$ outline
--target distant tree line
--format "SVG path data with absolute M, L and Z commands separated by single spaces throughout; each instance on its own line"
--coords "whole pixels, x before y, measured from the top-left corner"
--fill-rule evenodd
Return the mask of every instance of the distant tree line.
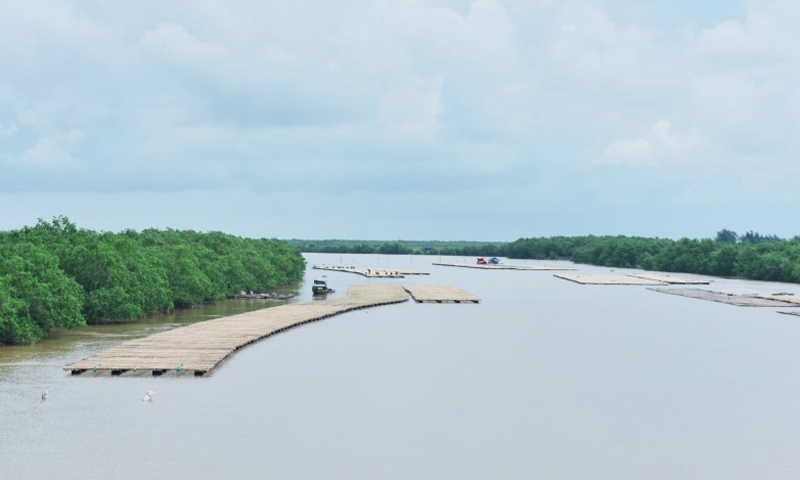
M 774 235 L 762 235 L 752 231 L 740 235 L 733 231 L 725 229 L 718 232 L 714 239 L 682 239 L 678 240 L 620 236 L 566 236 L 522 238 L 509 243 L 412 241 L 383 242 L 356 240 L 326 240 L 322 241 L 294 240 L 289 241 L 304 252 L 448 255 L 457 256 L 500 256 L 517 259 L 568 260 L 580 263 L 623 268 L 638 268 L 657 271 L 694 273 L 717 276 L 738 277 L 759 280 L 800 283 L 800 235 L 786 241 Z
M 784 240 L 772 235 L 764 236 L 751 231 L 741 236 L 729 230 L 719 231 L 715 239 L 682 239 L 678 240 L 617 236 L 602 236 L 523 238 L 506 245 L 504 255 L 513 258 L 544 259 L 566 259 L 581 263 L 613 267 L 630 268 L 669 272 L 680 272 L 729 277 L 738 277 L 757 280 L 800 283 L 800 237 L 796 236 L 790 240 Z
M 428 241 L 408 240 L 386 241 L 364 240 L 306 240 L 293 239 L 287 241 L 304 252 L 315 253 L 387 254 L 416 255 L 499 255 L 506 242 L 449 241 Z
M 298 249 L 283 241 L 272 239 L 248 239 L 218 232 L 204 233 L 189 231 L 147 229 L 141 232 L 127 230 L 120 233 L 98 232 L 78 228 L 65 217 L 57 217 L 51 222 L 40 220 L 36 226 L 13 231 L 0 232 L 0 344 L 33 343 L 43 338 L 54 328 L 74 328 L 90 324 L 128 322 L 155 313 L 223 299 L 241 291 L 262 291 L 299 282 L 304 276 L 305 261 Z

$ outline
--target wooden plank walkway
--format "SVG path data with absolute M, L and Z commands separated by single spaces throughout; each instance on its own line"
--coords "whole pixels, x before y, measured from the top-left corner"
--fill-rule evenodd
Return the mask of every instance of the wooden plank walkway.
M 780 301 L 800 306 L 800 295 L 795 294 L 783 293 L 778 294 L 759 294 L 753 295 L 757 297 Z
M 166 374 L 203 376 L 220 364 L 225 358 L 244 346 L 296 326 L 326 318 L 353 310 L 408 301 L 408 294 L 401 285 L 355 285 L 349 289 L 345 298 L 327 301 L 284 305 L 197 323 L 120 344 L 105 351 L 65 367 L 74 375 L 158 375 Z
M 357 274 L 371 278 L 405 278 L 405 276 L 416 275 L 429 275 L 429 272 L 416 271 L 400 269 L 391 269 L 372 267 L 366 267 L 354 266 L 350 267 L 342 266 L 312 266 L 313 269 L 344 272 Z
M 706 285 L 711 283 L 711 280 L 699 279 L 695 279 L 683 277 L 677 277 L 670 274 L 651 272 L 645 273 L 629 274 L 627 275 L 637 278 L 641 278 L 669 284 L 694 285 Z
M 638 278 L 622 274 L 554 274 L 555 277 L 570 281 L 584 285 L 641 285 L 648 286 L 665 285 L 664 282 L 642 278 Z
M 723 303 L 738 306 L 765 307 L 784 307 L 791 306 L 792 302 L 763 297 L 758 295 L 748 295 L 724 293 L 701 289 L 685 288 L 650 288 L 648 289 L 657 292 Z
M 541 271 L 566 271 L 575 270 L 575 268 L 565 267 L 544 266 L 524 265 L 501 264 L 453 263 L 447 263 L 435 262 L 431 265 L 480 269 L 495 270 L 518 270 Z
M 480 298 L 468 292 L 452 286 L 436 285 L 405 285 L 404 288 L 413 298 L 418 303 L 480 303 Z

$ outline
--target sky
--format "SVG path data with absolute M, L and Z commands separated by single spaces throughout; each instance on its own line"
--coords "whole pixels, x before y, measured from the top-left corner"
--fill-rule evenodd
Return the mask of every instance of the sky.
M 795 0 L 390 0 L 223 0 L 110 2 L 86 0 L 11 0 L 0 4 L 0 230 L 11 230 L 63 215 L 82 228 L 103 231 L 155 228 L 219 231 L 252 238 L 512 241 L 519 238 L 561 235 L 631 235 L 668 238 L 712 238 L 721 229 L 792 237 L 799 234 L 800 174 L 800 3 Z

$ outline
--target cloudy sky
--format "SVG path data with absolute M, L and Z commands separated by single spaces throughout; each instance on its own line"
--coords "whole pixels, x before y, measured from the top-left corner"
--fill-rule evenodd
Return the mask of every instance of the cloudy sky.
M 7 0 L 0 5 L 0 230 L 14 229 L 63 214 L 83 228 L 111 231 L 152 227 L 220 231 L 251 237 L 306 238 L 511 240 L 533 236 L 603 234 L 707 238 L 724 228 L 790 237 L 800 233 L 800 42 L 800 3 L 795 0 L 339 0 L 222 0 L 113 2 L 82 0 Z

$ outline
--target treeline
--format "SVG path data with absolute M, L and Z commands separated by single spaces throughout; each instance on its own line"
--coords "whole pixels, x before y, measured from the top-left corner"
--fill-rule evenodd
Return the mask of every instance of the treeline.
M 581 263 L 613 267 L 630 268 L 669 272 L 680 272 L 758 280 L 800 283 L 800 237 L 784 240 L 774 236 L 763 236 L 751 231 L 741 237 L 729 230 L 721 230 L 715 239 L 685 239 L 678 240 L 617 236 L 553 237 L 545 238 L 523 238 L 506 245 L 506 256 L 512 258 L 543 259 L 566 259 Z
M 74 328 L 88 324 L 128 322 L 155 313 L 223 299 L 241 291 L 263 291 L 302 281 L 306 264 L 299 250 L 285 242 L 273 239 L 248 239 L 222 233 L 150 229 L 139 232 L 128 230 L 119 233 L 99 232 L 78 228 L 65 217 L 58 217 L 51 222 L 39 221 L 36 226 L 13 231 L 0 232 L 0 344 L 33 343 L 44 338 L 52 328 Z
M 800 283 L 800 235 L 786 241 L 774 235 L 764 235 L 751 231 L 741 235 L 726 229 L 718 232 L 714 239 L 683 239 L 679 240 L 618 236 L 594 236 L 522 238 L 510 243 L 492 242 L 467 242 L 407 241 L 386 242 L 355 240 L 291 240 L 290 242 L 305 252 L 341 253 L 414 254 L 463 256 L 506 257 L 515 259 L 568 260 L 580 263 L 623 268 L 638 268 L 657 271 L 694 273 L 717 276 L 738 277 L 759 280 Z
M 506 242 L 447 241 L 429 241 L 409 240 L 385 241 L 363 240 L 308 240 L 293 239 L 287 241 L 304 252 L 315 253 L 333 253 L 374 254 L 427 255 L 499 255 Z

